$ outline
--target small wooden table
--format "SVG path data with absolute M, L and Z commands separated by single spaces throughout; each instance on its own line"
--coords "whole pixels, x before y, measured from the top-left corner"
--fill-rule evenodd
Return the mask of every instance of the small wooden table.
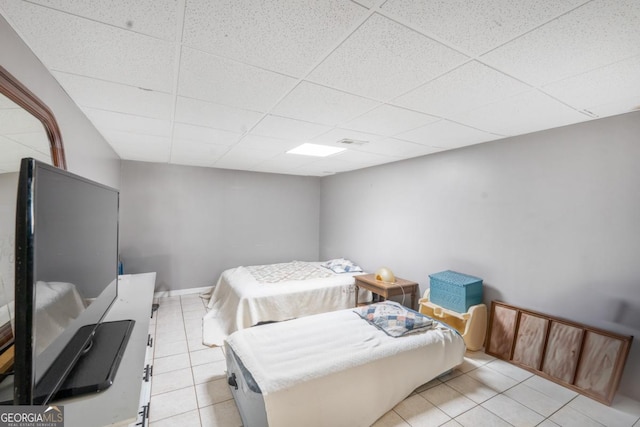
M 375 279 L 375 274 L 362 275 L 354 276 L 356 289 L 355 296 L 355 306 L 358 307 L 358 290 L 361 288 L 368 290 L 380 296 L 382 300 L 387 299 L 392 296 L 411 294 L 411 304 L 408 308 L 415 309 L 416 299 L 416 295 L 418 291 L 419 284 L 414 282 L 396 277 L 396 281 L 394 283 L 379 281 Z

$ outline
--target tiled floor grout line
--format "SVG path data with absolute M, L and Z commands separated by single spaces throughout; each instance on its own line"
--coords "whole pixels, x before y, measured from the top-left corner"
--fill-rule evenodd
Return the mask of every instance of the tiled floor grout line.
M 188 336 L 187 327 L 184 316 L 184 309 L 182 303 L 182 296 L 180 296 L 180 306 L 185 337 L 186 342 L 187 352 L 189 363 L 189 368 L 192 381 L 193 385 L 194 392 L 196 395 L 196 408 L 200 425 L 202 427 L 202 419 L 200 411 L 200 402 L 196 390 L 196 379 L 193 372 L 193 364 L 192 359 L 191 350 L 189 346 L 189 340 Z

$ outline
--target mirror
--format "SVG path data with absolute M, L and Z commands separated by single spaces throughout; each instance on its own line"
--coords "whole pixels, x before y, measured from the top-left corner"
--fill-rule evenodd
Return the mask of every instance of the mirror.
M 60 131 L 52 113 L 36 96 L 0 66 L 0 151 L 1 155 L 0 160 L 0 375 L 10 369 L 9 364 L 12 360 L 13 325 L 14 275 L 14 262 L 16 193 L 20 160 L 25 157 L 32 157 L 66 170 L 66 164 Z

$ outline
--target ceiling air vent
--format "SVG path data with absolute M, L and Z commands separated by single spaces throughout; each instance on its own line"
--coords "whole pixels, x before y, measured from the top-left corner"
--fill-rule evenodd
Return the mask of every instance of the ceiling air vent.
M 368 143 L 370 141 L 358 140 L 357 140 L 346 138 L 339 140 L 338 143 L 350 145 L 363 145 Z

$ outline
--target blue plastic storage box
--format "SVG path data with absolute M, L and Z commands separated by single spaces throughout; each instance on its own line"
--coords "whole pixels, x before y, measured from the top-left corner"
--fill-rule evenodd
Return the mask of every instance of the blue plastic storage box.
M 430 293 L 429 298 L 431 302 L 445 308 L 461 313 L 466 313 L 471 306 L 483 303 L 483 284 L 481 278 L 468 275 L 449 270 L 430 275 Z

